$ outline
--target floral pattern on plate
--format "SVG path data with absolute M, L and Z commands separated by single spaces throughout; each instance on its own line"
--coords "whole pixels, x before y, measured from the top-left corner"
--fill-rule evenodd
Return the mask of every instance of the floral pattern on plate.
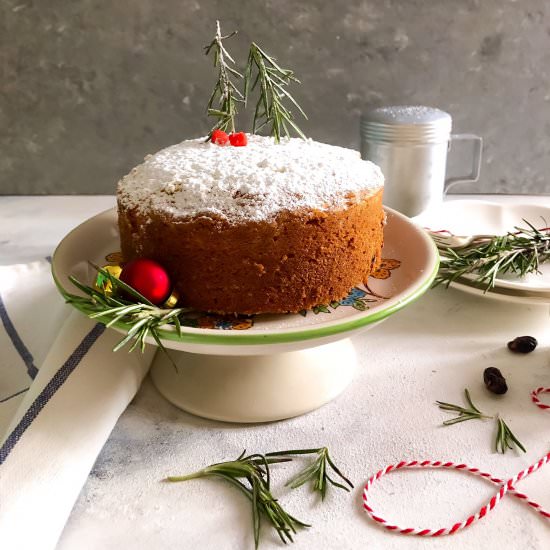
M 341 306 L 346 306 L 351 307 L 359 311 L 366 311 L 370 307 L 368 303 L 377 302 L 381 299 L 387 299 L 390 297 L 384 297 L 377 294 L 372 291 L 367 284 L 364 288 L 360 287 L 354 287 L 344 299 L 337 301 L 333 301 L 328 304 L 321 304 L 314 307 L 310 310 L 315 314 L 324 313 L 331 313 L 331 309 L 334 310 Z M 401 261 L 394 259 L 382 259 L 380 266 L 369 276 L 375 279 L 380 279 L 384 280 L 391 277 L 391 271 L 397 269 L 401 266 Z M 303 310 L 299 312 L 304 318 L 307 314 L 307 310 Z

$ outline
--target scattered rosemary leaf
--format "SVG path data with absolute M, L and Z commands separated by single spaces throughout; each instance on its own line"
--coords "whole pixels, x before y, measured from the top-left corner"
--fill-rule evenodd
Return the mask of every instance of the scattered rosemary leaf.
M 466 400 L 469 406 L 468 408 L 453 404 L 439 401 L 435 401 L 439 408 L 446 411 L 458 413 L 458 416 L 443 422 L 444 426 L 452 425 L 461 422 L 474 419 L 488 419 L 493 417 L 483 414 L 473 403 L 469 392 L 466 388 L 464 392 Z
M 497 432 L 495 446 L 497 452 L 503 454 L 509 449 L 516 447 L 520 449 L 525 453 L 526 449 L 513 433 L 503 419 L 497 416 Z
M 350 480 L 346 478 L 334 463 L 330 457 L 327 446 L 316 449 L 290 450 L 270 453 L 266 453 L 266 457 L 287 457 L 310 454 L 318 454 L 313 463 L 308 466 L 289 481 L 286 485 L 294 489 L 299 487 L 310 481 L 313 482 L 313 490 L 318 491 L 321 495 L 323 501 L 328 487 L 327 482 L 336 487 L 348 491 L 354 487 Z M 328 472 L 329 467 L 347 486 L 340 483 L 331 478 Z

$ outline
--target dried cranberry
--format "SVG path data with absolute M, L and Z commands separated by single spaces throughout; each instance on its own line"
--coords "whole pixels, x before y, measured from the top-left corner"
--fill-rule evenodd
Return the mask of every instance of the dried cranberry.
M 486 385 L 487 389 L 493 393 L 501 395 L 506 393 L 508 389 L 506 381 L 499 369 L 494 367 L 489 367 L 484 370 L 483 376 L 485 385 Z
M 531 336 L 520 336 L 509 342 L 508 342 L 507 346 L 512 352 L 521 353 L 529 353 L 535 350 L 538 344 L 537 340 Z

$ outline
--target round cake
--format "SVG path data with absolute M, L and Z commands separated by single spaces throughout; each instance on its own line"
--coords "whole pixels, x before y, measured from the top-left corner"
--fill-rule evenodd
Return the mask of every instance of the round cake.
M 276 144 L 272 137 L 249 135 L 247 145 L 242 147 L 222 146 L 200 139 L 184 141 L 148 157 L 119 182 L 117 196 L 121 249 L 124 259 L 151 258 L 166 268 L 180 297 L 180 304 L 209 312 L 246 314 L 295 312 L 345 297 L 353 286 L 364 282 L 380 260 L 385 219 L 382 206 L 383 176 L 377 165 L 361 159 L 357 151 L 297 138 L 287 138 Z

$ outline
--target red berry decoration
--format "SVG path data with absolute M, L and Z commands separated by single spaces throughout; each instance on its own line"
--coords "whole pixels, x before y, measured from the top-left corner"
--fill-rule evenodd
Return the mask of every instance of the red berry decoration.
M 245 133 L 243 132 L 236 132 L 238 133 L 233 133 L 228 136 L 230 144 L 237 147 L 244 146 L 248 145 L 247 144 L 247 137 Z
M 221 130 L 217 129 L 212 132 L 211 137 L 211 142 L 218 145 L 226 145 L 230 140 L 230 138 L 227 133 Z
M 156 305 L 160 305 L 169 297 L 171 289 L 171 283 L 167 273 L 163 267 L 155 261 L 147 259 L 137 259 L 128 263 L 124 266 L 120 275 L 120 279 L 141 294 L 152 303 Z

